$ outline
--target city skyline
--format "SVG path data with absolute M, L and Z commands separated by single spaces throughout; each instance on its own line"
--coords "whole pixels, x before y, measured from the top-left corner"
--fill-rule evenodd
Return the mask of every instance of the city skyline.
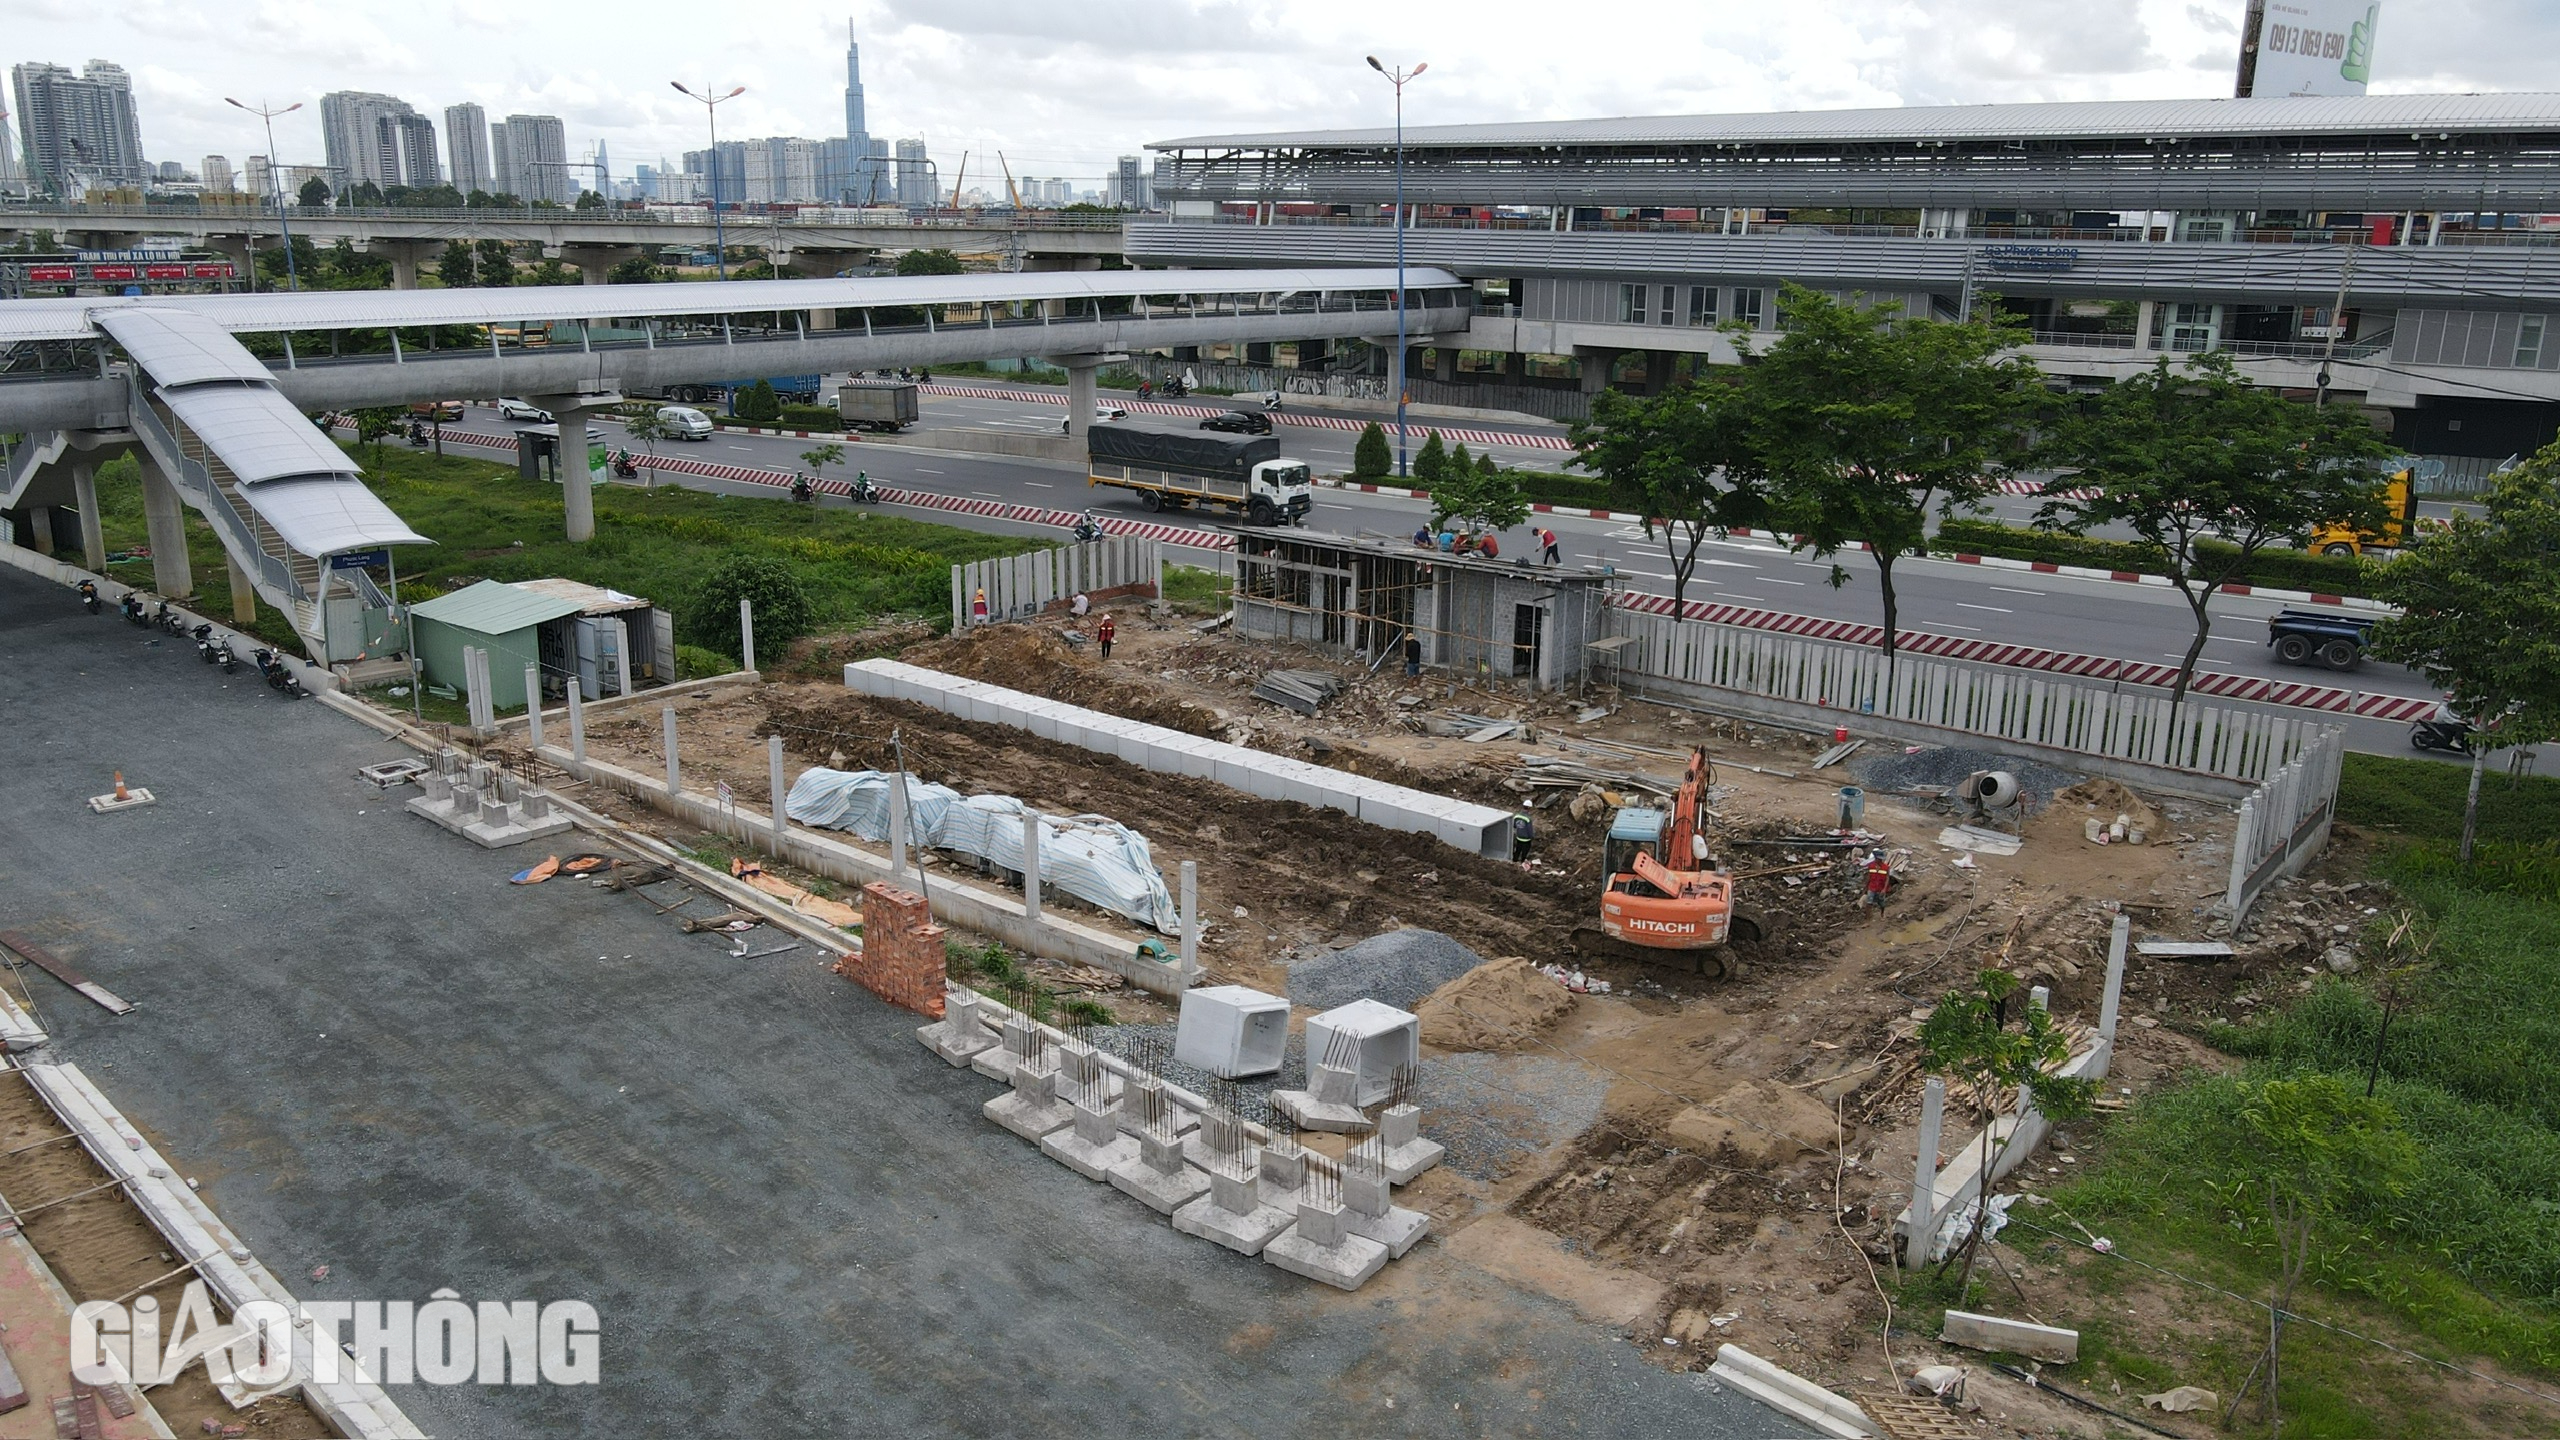
M 1101 189 L 1119 157 L 1167 136 L 1225 130 L 1379 123 L 1390 98 L 1358 59 L 1370 49 L 1434 61 L 1406 112 L 1413 123 L 1986 101 L 2227 95 L 2243 0 L 2143 0 L 2103 17 L 2063 4 L 1992 5 L 1956 0 L 1921 16 L 1823 0 L 1784 13 L 1627 0 L 1603 9 L 1622 24 L 1575 24 L 1529 48 L 1517 42 L 1538 9 L 1425 1 L 1346 16 L 1314 0 L 1166 4 L 1142 15 L 1062 18 L 1020 0 L 777 4 L 750 26 L 663 44 L 674 6 L 635 5 L 626 24 L 599 34 L 568 12 L 516 17 L 483 0 L 422 4 L 395 42 L 362 19 L 299 25 L 294 5 L 237 25 L 202 14 L 171 28 L 53 0 L 26 0 L 0 63 L 113 61 L 131 73 L 147 157 L 260 152 L 264 138 L 221 98 L 306 104 L 277 125 L 277 145 L 286 164 L 324 161 L 318 98 L 335 90 L 396 94 L 431 118 L 458 104 L 562 118 L 574 158 L 598 144 L 655 165 L 702 146 L 699 108 L 665 88 L 665 79 L 748 87 L 722 114 L 723 136 L 840 137 L 858 105 L 872 136 L 923 140 L 946 177 L 967 153 L 999 191 L 998 151 L 1014 174 L 1067 177 L 1077 189 Z M 2560 18 L 2517 0 L 2451 0 L 2420 15 L 2388 10 L 2376 92 L 2535 89 L 2540 39 L 2560 40 Z M 860 91 L 846 85 L 847 15 L 874 63 Z M 588 66 L 550 72 L 536 57 L 585 55 Z

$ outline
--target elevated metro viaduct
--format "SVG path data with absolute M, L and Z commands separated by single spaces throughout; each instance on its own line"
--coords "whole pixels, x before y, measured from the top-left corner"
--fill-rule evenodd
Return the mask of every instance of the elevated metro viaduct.
M 288 215 L 253 206 L 68 206 L 41 203 L 0 207 L 0 247 L 46 232 L 79 249 L 123 252 L 151 238 L 172 237 L 226 255 L 246 270 L 254 253 L 280 244 L 280 221 L 297 237 L 326 249 L 344 239 L 358 251 L 390 259 L 395 289 L 417 289 L 421 270 L 432 268 L 449 242 L 489 240 L 540 247 L 542 255 L 578 269 L 587 284 L 601 284 L 614 264 L 676 246 L 708 250 L 722 234 L 731 247 L 752 246 L 768 253 L 781 271 L 826 277 L 883 255 L 924 248 L 1003 256 L 1009 268 L 1039 271 L 1097 269 L 1117 262 L 1122 250 L 1119 216 L 940 213 L 846 221 L 725 213 L 722 224 L 623 211 L 294 207 Z
M 1048 273 L 583 287 L 38 299 L 0 305 L 0 431 L 28 434 L 0 471 L 0 502 L 38 550 L 57 544 L 54 515 L 72 509 L 90 569 L 105 564 L 94 479 L 98 465 L 121 453 L 140 459 L 156 589 L 177 598 L 194 592 L 180 506 L 194 507 L 223 542 L 239 619 L 253 618 L 255 596 L 287 613 L 308 649 L 324 665 L 380 649 L 396 614 L 365 568 L 336 568 L 334 558 L 425 541 L 365 487 L 360 469 L 305 413 L 462 397 L 521 395 L 553 413 L 565 435 L 581 434 L 587 416 L 620 401 L 620 389 L 1040 355 L 1070 371 L 1070 432 L 1081 437 L 1091 420 L 1098 367 L 1133 348 L 1391 337 L 1399 326 L 1397 271 L 1384 269 Z M 1401 296 L 1407 331 L 1428 338 L 1464 330 L 1473 292 L 1446 271 L 1409 269 Z M 581 542 L 594 536 L 591 491 L 564 485 L 567 536 Z M 390 337 L 387 351 L 357 355 L 309 353 L 355 331 Z M 500 328 L 548 321 L 550 344 L 506 346 Z M 240 336 L 280 336 L 274 362 L 252 355 Z M 434 342 L 459 331 L 488 337 L 459 347 Z

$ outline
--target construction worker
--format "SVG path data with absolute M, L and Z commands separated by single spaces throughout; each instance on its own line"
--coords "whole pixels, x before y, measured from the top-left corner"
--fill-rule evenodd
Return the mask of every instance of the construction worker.
M 1088 615 L 1090 608 L 1089 596 L 1085 591 L 1078 591 L 1072 598 L 1070 607 L 1072 616 L 1080 621 Z
M 1116 634 L 1116 623 L 1114 618 L 1106 612 L 1097 629 L 1100 656 L 1104 660 L 1108 661 Z
M 1409 631 L 1405 639 L 1403 647 L 1406 674 L 1410 677 L 1419 677 L 1421 670 L 1423 647 L 1418 635 Z
M 1512 846 L 1512 859 L 1516 862 L 1527 862 L 1535 832 L 1533 823 L 1527 812 L 1517 812 L 1510 822 Z
M 981 587 L 975 591 L 971 607 L 971 619 L 973 625 L 985 625 L 989 619 L 989 605 L 985 590 Z
M 1879 847 L 1870 851 L 1864 866 L 1865 892 L 1860 902 L 1862 906 L 1870 905 L 1880 913 L 1885 907 L 1888 894 L 1893 882 L 1891 863 L 1884 849 Z
M 1557 535 L 1551 527 L 1541 526 L 1535 533 L 1535 537 L 1542 546 L 1542 563 L 1550 565 L 1560 564 L 1560 549 Z

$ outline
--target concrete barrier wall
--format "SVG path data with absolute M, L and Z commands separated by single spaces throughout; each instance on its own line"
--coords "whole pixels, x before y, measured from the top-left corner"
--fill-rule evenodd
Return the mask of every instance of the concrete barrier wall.
M 1508 855 L 1510 812 L 1398 786 L 1337 770 L 1086 709 L 896 661 L 882 659 L 850 663 L 844 672 L 848 687 L 866 695 L 921 703 L 973 722 L 1003 725 L 1119 758 L 1149 770 L 1210 780 L 1259 797 L 1333 809 L 1383 828 L 1433 836 L 1460 849 L 1494 858 Z

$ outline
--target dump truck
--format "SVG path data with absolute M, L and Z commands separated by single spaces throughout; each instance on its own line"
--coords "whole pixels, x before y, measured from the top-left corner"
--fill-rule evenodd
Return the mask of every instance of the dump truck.
M 1154 429 L 1128 424 L 1096 424 L 1089 429 L 1089 485 L 1136 490 L 1145 509 L 1153 512 L 1196 505 L 1230 508 L 1255 524 L 1303 524 L 1313 505 L 1309 464 L 1282 456 L 1277 438 L 1187 430 Z
M 847 428 L 882 433 L 896 432 L 916 422 L 920 416 L 917 384 L 899 381 L 855 379 L 842 386 L 836 394 L 839 413 Z
M 2313 529 L 2306 548 L 2321 554 L 2336 556 L 2360 555 L 2369 550 L 2395 550 L 2404 546 L 2412 535 L 2424 529 L 2417 516 L 2414 471 L 2406 468 L 2390 473 L 2383 488 L 2386 516 L 2380 532 L 2366 532 L 2333 521 Z

